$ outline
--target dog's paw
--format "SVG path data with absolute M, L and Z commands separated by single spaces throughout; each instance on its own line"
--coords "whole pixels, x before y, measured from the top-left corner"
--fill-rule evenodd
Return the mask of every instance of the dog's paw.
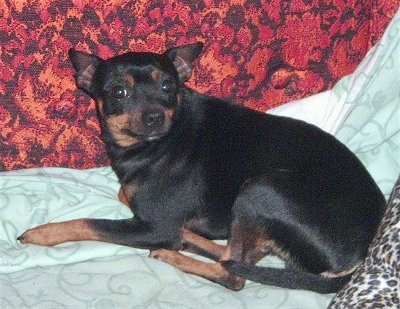
M 179 268 L 182 268 L 178 265 L 182 265 L 188 258 L 182 254 L 180 252 L 166 249 L 156 249 L 150 251 L 149 256 L 150 257 L 155 259 L 169 264 L 175 266 Z
M 165 255 L 165 251 L 168 251 L 164 249 L 153 249 L 155 250 L 150 250 L 149 257 L 154 259 L 161 260 L 162 260 Z
M 26 234 L 28 233 L 25 232 L 18 237 L 17 238 L 18 241 L 24 244 L 28 243 L 28 239 Z
M 23 244 L 31 244 L 43 246 L 53 246 L 62 242 L 66 235 L 68 235 L 68 231 L 54 228 L 57 226 L 54 224 L 47 224 L 39 226 L 27 230 L 16 239 Z
M 30 229 L 21 234 L 17 239 L 19 241 L 23 244 L 31 244 L 42 245 L 46 245 L 44 240 L 46 237 L 47 236 L 43 234 L 41 230 L 37 228 L 32 228 L 34 229 Z

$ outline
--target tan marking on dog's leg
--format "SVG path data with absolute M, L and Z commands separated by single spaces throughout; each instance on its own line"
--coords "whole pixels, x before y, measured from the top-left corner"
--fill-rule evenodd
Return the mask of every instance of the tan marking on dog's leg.
M 134 208 L 132 204 L 131 203 L 132 199 L 135 194 L 137 190 L 137 186 L 133 183 L 122 184 L 121 186 L 118 193 L 118 197 L 119 201 L 129 208 L 133 213 Z
M 130 207 L 129 202 L 122 187 L 119 190 L 118 194 L 118 198 L 121 203 L 122 203 L 126 206 Z
M 218 244 L 208 239 L 198 235 L 184 228 L 182 234 L 184 242 L 185 242 L 191 245 L 186 251 L 198 254 L 204 252 L 211 256 L 215 257 L 216 260 L 220 259 L 226 250 L 226 246 Z
M 123 186 L 120 187 L 118 193 L 118 198 L 121 203 L 130 208 L 131 208 L 131 204 L 130 206 L 129 201 L 126 192 L 126 188 Z
M 336 273 L 334 272 L 326 271 L 320 274 L 322 276 L 328 278 L 336 278 L 341 277 L 352 274 L 355 271 L 360 267 L 361 263 L 361 262 L 351 268 L 343 271 L 341 272 Z
M 139 140 L 138 138 L 128 135 L 123 131 L 124 129 L 129 130 L 130 126 L 131 128 L 132 117 L 136 117 L 138 115 L 132 115 L 123 114 L 119 115 L 112 115 L 105 118 L 106 124 L 107 122 L 107 127 L 110 132 L 114 138 L 117 144 L 122 147 L 129 147 L 137 143 Z
M 152 250 L 149 256 L 156 259 L 160 260 L 173 266 L 179 269 L 184 272 L 195 275 L 200 276 L 211 281 L 221 284 L 221 285 L 233 290 L 239 290 L 243 288 L 245 283 L 245 279 L 235 276 L 231 275 L 220 263 L 214 263 L 212 264 L 203 262 L 195 259 L 191 257 L 186 256 L 179 252 L 162 249 Z
M 242 262 L 251 264 L 255 264 L 260 260 L 267 254 L 265 249 L 269 247 L 268 244 L 275 244 L 275 242 L 270 242 L 266 237 L 265 231 L 261 228 L 256 227 L 247 222 L 242 222 L 238 219 L 234 219 L 231 225 L 230 235 L 230 239 L 228 239 L 228 244 L 227 246 L 230 251 L 229 257 L 224 257 L 225 260 L 230 259 L 237 262 Z
M 78 219 L 74 220 L 56 223 L 50 223 L 38 226 L 34 228 L 28 230 L 23 233 L 18 239 L 21 243 L 28 244 L 32 244 L 44 246 L 53 246 L 64 242 L 71 241 L 94 240 L 101 240 L 99 236 L 92 230 L 88 222 L 88 219 Z

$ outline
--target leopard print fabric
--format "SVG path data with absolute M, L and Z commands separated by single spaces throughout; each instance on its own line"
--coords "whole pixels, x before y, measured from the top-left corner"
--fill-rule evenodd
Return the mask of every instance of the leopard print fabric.
M 334 298 L 331 303 L 329 308 L 400 308 L 400 293 L 399 289 L 400 285 L 400 184 L 400 178 L 399 178 L 390 198 L 385 214 L 374 240 L 369 250 L 369 253 L 365 261 L 355 273 L 350 281 Z

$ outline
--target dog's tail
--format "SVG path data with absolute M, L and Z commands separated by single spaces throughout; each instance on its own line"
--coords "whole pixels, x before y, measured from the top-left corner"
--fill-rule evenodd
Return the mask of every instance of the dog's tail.
M 234 275 L 245 278 L 254 282 L 291 289 L 299 289 L 308 290 L 324 294 L 338 292 L 350 279 L 352 275 L 348 275 L 341 277 L 329 278 L 321 276 L 317 274 L 310 273 L 305 271 L 288 269 L 282 269 L 266 267 L 262 267 L 251 264 L 242 263 L 233 261 L 224 261 L 221 265 Z

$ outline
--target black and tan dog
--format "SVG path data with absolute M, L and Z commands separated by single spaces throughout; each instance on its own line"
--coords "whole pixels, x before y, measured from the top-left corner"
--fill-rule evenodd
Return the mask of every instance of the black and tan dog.
M 77 85 L 96 100 L 104 139 L 112 164 L 121 184 L 121 199 L 126 201 L 134 214 L 133 218 L 124 220 L 81 219 L 58 223 L 50 223 L 28 230 L 19 237 L 20 242 L 51 246 L 71 240 L 94 240 L 150 249 L 152 256 L 173 265 L 186 272 L 201 276 L 235 290 L 243 288 L 246 278 L 267 284 L 290 288 L 307 289 L 324 293 L 336 291 L 342 286 L 365 256 L 384 210 L 385 201 L 379 189 L 358 159 L 343 145 L 334 138 L 315 127 L 300 121 L 261 113 L 195 92 L 182 84 L 191 76 L 192 62 L 198 57 L 203 45 L 198 43 L 170 49 L 162 54 L 139 52 L 128 53 L 105 60 L 91 54 L 70 50 L 70 57 L 76 71 Z M 267 254 L 275 254 L 286 260 L 286 269 L 262 268 L 254 264 Z M 179 250 L 191 251 L 214 259 L 216 263 L 205 263 L 181 254 Z M 228 238 L 227 246 L 218 245 L 208 239 Z

